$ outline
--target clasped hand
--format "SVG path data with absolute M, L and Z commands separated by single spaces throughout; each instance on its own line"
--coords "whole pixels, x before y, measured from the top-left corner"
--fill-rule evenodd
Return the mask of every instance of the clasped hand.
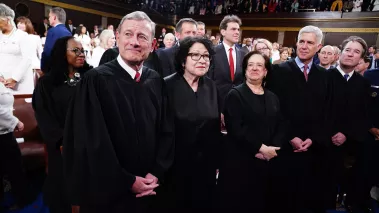
M 304 141 L 297 137 L 293 138 L 290 142 L 294 150 L 294 152 L 304 152 L 308 151 L 308 149 L 312 144 L 312 140 L 310 139 L 309 138 Z
M 156 195 L 156 192 L 153 190 L 159 186 L 158 182 L 158 178 L 157 178 L 153 175 L 149 173 L 150 174 L 147 174 L 145 178 L 137 176 L 136 175 L 136 179 L 132 187 L 132 192 L 135 193 L 137 198 L 145 196 Z
M 280 147 L 268 146 L 262 144 L 261 149 L 260 147 L 259 153 L 256 154 L 255 157 L 262 160 L 266 160 L 268 161 L 277 156 L 277 150 L 280 150 Z
M 8 79 L 6 79 L 4 83 L 4 85 L 8 88 L 14 89 L 17 83 L 18 82 L 11 78 Z

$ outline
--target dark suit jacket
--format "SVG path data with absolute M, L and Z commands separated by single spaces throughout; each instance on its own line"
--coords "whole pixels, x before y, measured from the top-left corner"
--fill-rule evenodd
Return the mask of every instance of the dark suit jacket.
M 216 53 L 213 58 L 214 62 L 213 61 L 214 66 L 209 69 L 208 75 L 211 79 L 215 81 L 218 91 L 220 97 L 221 109 L 223 109 L 225 99 L 229 91 L 234 87 L 239 85 L 243 82 L 244 78 L 242 74 L 242 61 L 245 54 L 240 49 L 236 47 L 236 58 L 235 62 L 236 64 L 236 68 L 234 77 L 234 81 L 231 80 L 229 65 L 228 59 L 226 53 L 224 45 L 220 44 L 214 48 Z
M 175 66 L 174 64 L 175 58 L 175 54 L 180 45 L 176 44 L 172 47 L 158 52 L 157 51 L 158 57 L 161 63 L 162 75 L 163 78 L 168 76 L 176 72 Z
M 325 117 L 327 92 L 327 81 L 325 69 L 313 63 L 308 76 L 308 81 L 305 81 L 304 74 L 297 65 L 294 59 L 288 61 L 280 64 L 273 65 L 273 68 L 267 76 L 266 88 L 275 93 L 278 97 L 280 102 L 283 115 L 290 124 L 289 130 L 286 141 L 291 141 L 294 137 L 298 137 L 303 140 L 310 138 L 314 144 L 318 142 L 322 143 L 326 140 L 323 127 L 325 121 Z M 292 149 L 288 142 L 287 148 Z
M 72 30 L 72 32 L 68 24 L 65 25 L 68 30 L 69 31 L 70 31 L 72 35 L 74 35 L 76 31 L 76 27 L 74 25 Z
M 250 52 L 246 46 L 245 46 L 241 48 L 242 49 L 240 50 L 244 52 L 244 55 L 248 54 Z M 251 47 L 251 49 L 252 49 L 252 48 Z
M 42 55 L 41 62 L 41 70 L 44 71 L 46 70 L 50 59 L 50 55 L 54 45 L 57 39 L 67 36 L 72 36 L 72 35 L 63 24 L 60 24 L 48 30 L 48 32 L 45 43 L 44 48 Z
M 371 85 L 371 109 L 370 114 L 372 126 L 373 127 L 379 128 L 379 67 L 378 69 L 374 69 L 366 71 L 364 74 L 365 79 L 367 79 Z
M 46 30 L 45 27 L 44 23 L 43 22 L 39 24 L 38 29 L 38 34 L 41 36 L 39 37 L 44 37 L 44 34 Z M 52 26 L 48 25 L 48 29 L 47 29 L 48 31 L 51 27 Z

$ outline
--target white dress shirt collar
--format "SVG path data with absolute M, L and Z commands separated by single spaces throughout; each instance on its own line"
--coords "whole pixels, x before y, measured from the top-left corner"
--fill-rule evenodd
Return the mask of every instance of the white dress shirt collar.
M 340 66 L 339 65 L 336 67 L 339 72 L 340 72 L 343 77 L 344 77 L 345 74 L 348 74 L 349 76 L 347 80 L 347 81 L 350 80 L 350 79 L 354 73 L 354 70 L 348 73 L 346 73 L 342 70 Z
M 127 65 L 121 57 L 122 56 L 118 55 L 117 60 L 117 61 L 124 70 L 130 75 L 132 79 L 134 79 L 136 74 L 136 71 L 133 69 L 128 65 Z M 142 76 L 142 70 L 143 66 L 142 65 L 138 72 L 140 73 L 140 76 Z
M 297 65 L 303 73 L 304 69 L 305 64 L 297 57 L 296 56 L 295 61 Z M 311 59 L 310 63 L 308 63 L 307 73 L 309 74 L 311 68 L 313 63 L 313 57 L 312 60 Z

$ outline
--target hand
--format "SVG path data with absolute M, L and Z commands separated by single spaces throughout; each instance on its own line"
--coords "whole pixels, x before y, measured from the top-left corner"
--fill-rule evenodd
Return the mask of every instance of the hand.
M 225 127 L 224 115 L 221 113 L 221 123 L 222 127 Z
M 281 149 L 279 147 L 267 146 L 263 144 L 262 145 L 259 151 L 267 161 L 268 161 L 273 158 L 277 156 L 277 155 L 276 151 Z
M 302 144 L 303 142 L 300 138 L 296 137 L 294 138 L 290 141 L 290 142 L 293 148 L 293 149 L 297 150 L 302 148 Z
M 343 134 L 339 132 L 332 137 L 332 141 L 334 145 L 339 146 L 343 144 L 346 140 L 346 136 Z
M 257 158 L 261 160 L 266 160 L 263 155 L 264 154 L 258 153 L 254 156 Z
M 149 195 L 155 195 L 156 193 L 151 191 L 155 189 L 155 188 L 159 186 L 158 184 L 154 183 L 154 179 L 148 179 L 137 176 L 136 175 L 136 179 L 133 185 L 132 186 L 132 193 L 133 191 L 136 195 L 136 197 L 141 197 Z
M 148 173 L 145 177 L 145 179 L 151 179 L 154 181 L 149 185 L 153 184 L 157 184 L 158 182 L 158 178 L 153 175 L 150 173 Z M 156 195 L 156 193 L 153 189 L 148 191 L 147 191 L 143 193 L 137 194 L 136 197 L 142 197 L 148 195 Z
M 373 136 L 377 139 L 379 139 L 379 129 L 377 128 L 372 128 L 368 131 L 373 135 L 375 135 Z
M 14 89 L 17 83 L 18 82 L 11 78 L 7 79 L 6 78 L 5 86 L 8 88 Z
M 302 142 L 302 146 L 300 149 L 293 151 L 296 152 L 304 152 L 308 151 L 308 149 L 312 144 L 312 140 L 308 138 L 307 140 L 306 138 L 306 140 Z
M 14 131 L 19 132 L 19 131 L 23 131 L 24 127 L 24 125 L 20 120 L 17 124 L 17 125 Z

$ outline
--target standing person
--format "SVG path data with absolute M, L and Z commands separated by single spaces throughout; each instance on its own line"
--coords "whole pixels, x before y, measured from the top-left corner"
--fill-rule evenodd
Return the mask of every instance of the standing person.
M 72 33 L 66 28 L 64 24 L 66 20 L 66 13 L 63 8 L 57 7 L 53 7 L 55 8 L 50 9 L 49 18 L 49 22 L 52 27 L 48 31 L 41 60 L 41 70 L 44 72 L 47 68 L 50 61 L 50 55 L 53 47 L 57 39 L 67 36 L 72 36 Z
M 120 55 L 114 60 L 87 72 L 77 88 L 67 115 L 63 145 L 64 170 L 70 199 L 72 204 L 79 205 L 81 213 L 96 213 L 111 212 L 115 213 L 128 212 L 147 212 L 156 193 L 156 189 L 163 180 L 164 175 L 173 162 L 174 146 L 172 111 L 168 109 L 163 80 L 157 72 L 143 66 L 144 61 L 152 50 L 152 45 L 155 32 L 155 24 L 144 12 L 136 11 L 123 17 L 117 30 L 117 40 Z
M 365 72 L 367 71 L 370 64 L 370 58 L 368 56 L 364 56 L 359 62 L 357 66 L 356 66 L 354 70 L 358 73 L 362 75 L 363 76 L 365 76 Z
M 371 169 L 367 169 L 367 158 L 370 148 L 369 141 L 367 141 L 368 132 L 372 125 L 369 118 L 370 104 L 370 84 L 364 77 L 354 71 L 360 60 L 366 55 L 367 49 L 367 43 L 361 38 L 356 36 L 352 36 L 342 42 L 342 50 L 339 61 L 339 65 L 328 73 L 328 119 L 327 126 L 328 140 L 324 147 L 322 160 L 318 162 L 323 170 L 323 177 L 317 177 L 321 182 L 318 187 L 323 194 L 319 194 L 323 199 L 324 209 L 334 209 L 337 190 L 337 186 L 346 181 L 346 190 L 347 194 L 346 205 L 352 207 L 352 212 L 362 212 L 368 197 L 370 189 L 364 185 L 368 183 Z M 350 170 L 352 175 L 344 175 L 344 169 L 347 159 L 353 159 Z M 328 173 L 328 177 L 324 176 Z
M 157 52 L 159 59 L 161 62 L 162 73 L 162 77 L 165 77 L 170 75 L 176 72 L 174 62 L 175 54 L 179 47 L 178 43 L 171 47 L 172 48 L 165 49 L 162 51 Z M 190 18 L 183 18 L 176 24 L 175 33 L 176 38 L 180 41 L 185 38 L 188 37 L 192 37 L 196 36 L 197 30 L 197 22 L 194 20 Z
M 280 54 L 280 59 L 273 62 L 273 64 L 279 64 L 287 61 L 288 60 L 289 52 L 288 54 L 288 49 L 287 47 L 283 47 L 283 48 L 279 50 Z
M 72 20 L 69 19 L 67 22 L 66 28 L 73 34 L 71 35 L 74 35 L 76 31 L 76 27 L 73 25 Z
M 278 97 L 273 93 L 263 87 L 263 83 L 264 79 L 271 68 L 270 59 L 265 55 L 257 51 L 254 51 L 247 54 L 243 61 L 243 76 L 245 76 L 244 83 L 231 89 L 226 99 L 224 110 L 226 127 L 228 134 L 224 152 L 225 156 L 222 162 L 218 183 L 220 200 L 218 204 L 221 212 L 238 212 L 236 213 L 249 212 L 260 213 L 269 212 L 271 202 L 277 194 L 273 193 L 277 180 L 275 175 L 277 168 L 276 168 L 278 152 L 284 141 L 284 137 L 286 133 L 286 126 L 282 116 Z
M 222 44 L 215 47 L 214 66 L 209 72 L 208 75 L 211 79 L 215 81 L 218 91 L 220 97 L 221 109 L 223 109 L 224 104 L 226 96 L 231 88 L 240 84 L 243 82 L 242 67 L 242 63 L 244 52 L 235 46 L 238 42 L 240 34 L 240 27 L 242 24 L 240 18 L 234 15 L 229 15 L 224 17 L 220 24 L 220 31 L 223 37 L 223 41 Z M 223 124 L 223 114 L 221 114 L 221 119 Z
M 320 61 L 319 65 L 327 70 L 332 67 L 331 66 L 331 65 L 334 61 L 335 56 L 334 55 L 334 50 L 332 46 L 328 45 L 327 45 L 323 47 L 322 48 L 318 54 L 318 57 Z
M 28 34 L 16 28 L 14 21 L 15 14 L 13 10 L 4 4 L 0 4 L 0 73 L 5 79 L 5 86 L 11 89 L 13 94 L 32 94 L 34 87 L 32 67 L 32 59 L 35 54 L 36 50 L 28 38 Z
M 205 27 L 205 23 L 204 23 L 200 21 L 198 21 L 197 24 L 197 33 L 196 35 L 204 38 L 205 36 L 206 31 Z
M 33 108 L 35 112 L 35 116 L 40 130 L 47 148 L 48 160 L 48 174 L 43 189 L 44 201 L 49 208 L 51 213 L 67 213 L 71 212 L 71 206 L 65 188 L 65 180 L 63 176 L 63 165 L 60 146 L 62 145 L 65 121 L 67 110 L 77 84 L 80 80 L 85 71 L 89 70 L 89 66 L 85 61 L 84 49 L 80 43 L 70 36 L 61 38 L 57 40 L 51 53 L 52 59 L 50 66 L 45 72 L 45 75 L 41 77 L 36 86 L 33 96 Z
M 289 142 L 283 145 L 281 150 L 282 156 L 282 167 L 287 169 L 287 173 L 282 176 L 282 180 L 283 199 L 279 200 L 278 206 L 288 212 L 296 213 L 304 211 L 312 206 L 312 199 L 308 195 L 313 193 L 313 189 L 308 187 L 313 185 L 312 176 L 313 166 L 312 162 L 313 158 L 312 149 L 323 140 L 323 132 L 319 129 L 323 126 L 327 93 L 326 73 L 324 69 L 313 63 L 313 57 L 320 49 L 323 36 L 322 32 L 318 27 L 312 26 L 307 26 L 299 30 L 297 46 L 297 57 L 286 62 L 273 66 L 272 72 L 268 72 L 266 87 L 277 95 L 279 99 L 284 118 L 290 122 L 289 132 L 284 140 Z
M 104 52 L 109 49 L 114 47 L 115 45 L 115 36 L 113 31 L 109 30 L 103 30 L 100 35 L 99 37 L 100 41 L 100 45 L 93 49 L 93 51 L 91 59 L 91 65 L 96 68 L 97 66 L 98 68 L 102 55 L 103 57 Z
M 221 135 L 220 130 L 220 118 L 218 98 L 216 85 L 206 75 L 212 63 L 212 58 L 214 53 L 211 42 L 205 38 L 197 37 L 187 37 L 180 42 L 180 46 L 175 60 L 177 72 L 174 74 L 165 78 L 170 106 L 175 116 L 175 161 L 170 173 L 165 183 L 167 190 L 167 197 L 164 204 L 168 208 L 169 212 L 192 212 L 211 211 L 216 183 L 216 169 L 217 169 Z
M 33 48 L 34 52 L 32 59 L 32 66 L 33 74 L 38 76 L 42 74 L 40 69 L 41 59 L 43 49 L 40 37 L 38 37 L 40 36 L 35 34 L 34 28 L 31 22 L 28 18 L 21 16 L 16 19 L 17 27 L 21 30 L 28 33 L 29 40 L 31 48 Z M 37 79 L 37 78 L 35 76 L 34 81 L 35 84 Z

